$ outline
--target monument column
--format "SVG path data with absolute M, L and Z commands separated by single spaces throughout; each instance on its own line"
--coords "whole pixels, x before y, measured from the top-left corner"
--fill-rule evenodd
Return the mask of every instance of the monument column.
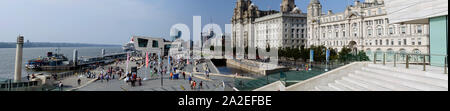
M 22 65 L 23 48 L 24 41 L 24 37 L 20 35 L 17 38 L 16 56 L 15 63 L 15 69 L 14 82 L 19 82 L 21 81 Z

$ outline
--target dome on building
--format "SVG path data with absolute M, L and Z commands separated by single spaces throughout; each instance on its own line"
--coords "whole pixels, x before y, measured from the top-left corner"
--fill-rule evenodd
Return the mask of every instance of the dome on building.
M 292 13 L 299 13 L 299 14 L 303 12 L 297 7 L 295 7 L 292 11 Z

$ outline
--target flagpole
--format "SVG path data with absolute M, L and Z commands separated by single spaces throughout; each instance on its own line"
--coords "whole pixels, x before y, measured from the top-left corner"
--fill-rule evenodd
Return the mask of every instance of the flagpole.
M 161 87 L 163 87 L 163 74 L 162 70 L 163 68 L 161 66 L 162 66 L 161 61 L 162 48 L 160 48 L 160 52 L 158 56 L 159 56 L 159 62 L 160 66 L 159 64 L 160 67 L 161 77 L 160 76 L 161 80 Z

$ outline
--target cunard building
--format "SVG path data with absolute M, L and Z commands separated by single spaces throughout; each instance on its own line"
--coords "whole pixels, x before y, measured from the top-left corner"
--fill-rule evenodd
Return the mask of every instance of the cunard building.
M 317 0 L 311 0 L 308 9 L 308 18 L 307 22 L 308 28 L 308 46 L 315 45 L 315 46 L 322 45 L 336 49 L 339 51 L 344 46 L 352 48 L 355 51 L 364 50 L 370 55 L 376 52 L 386 52 L 391 53 L 395 52 L 406 53 L 416 53 L 429 54 L 429 38 L 428 25 L 420 24 L 390 24 L 386 13 L 384 0 L 366 0 L 366 2 L 355 1 L 354 5 L 346 7 L 345 12 L 335 13 L 330 10 L 323 14 L 322 11 L 322 4 Z
M 253 4 L 251 0 L 238 0 L 236 4 L 236 8 L 234 10 L 234 14 L 231 21 L 232 25 L 232 38 L 233 47 L 256 47 L 262 49 L 262 48 L 273 47 L 277 48 L 282 47 L 289 47 L 294 48 L 306 45 L 307 41 L 306 34 L 306 20 L 307 14 L 302 12 L 295 4 L 295 0 L 282 0 L 280 7 L 281 11 L 269 10 L 265 11 L 259 10 L 257 6 Z

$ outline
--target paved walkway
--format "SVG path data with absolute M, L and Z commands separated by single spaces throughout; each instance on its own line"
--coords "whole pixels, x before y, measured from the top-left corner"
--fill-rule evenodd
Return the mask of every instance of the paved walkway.
M 76 90 L 77 91 L 222 91 L 225 89 L 223 88 L 224 82 L 226 87 L 225 90 L 232 90 L 234 80 L 230 74 L 229 76 L 217 74 L 219 73 L 217 69 L 211 61 L 207 61 L 206 63 L 201 63 L 195 66 L 191 64 L 184 66 L 183 71 L 187 72 L 186 75 L 186 81 L 180 73 L 178 80 L 171 80 L 168 78 L 168 74 L 163 75 L 163 86 L 161 86 L 161 80 L 160 75 L 151 76 L 149 68 L 143 68 L 138 70 L 138 76 L 142 78 L 148 78 L 150 79 L 142 82 L 142 86 L 138 86 L 132 87 L 130 83 L 126 83 L 122 80 L 117 79 L 108 81 L 102 81 L 104 82 L 98 80 L 90 84 Z M 189 74 L 194 71 L 194 67 L 198 68 L 200 72 L 194 74 L 193 80 L 197 82 L 198 87 L 201 80 L 203 83 L 203 88 L 191 89 L 188 79 Z M 212 73 L 209 78 L 205 77 L 204 72 L 204 67 L 207 63 L 208 68 Z M 167 61 L 166 59 L 162 61 Z

